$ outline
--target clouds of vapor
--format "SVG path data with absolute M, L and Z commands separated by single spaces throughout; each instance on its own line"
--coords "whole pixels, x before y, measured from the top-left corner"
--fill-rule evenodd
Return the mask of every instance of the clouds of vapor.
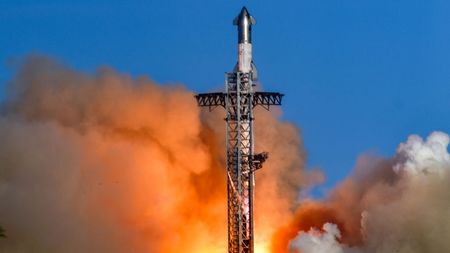
M 318 253 L 344 253 L 344 246 L 340 245 L 337 239 L 340 239 L 341 235 L 338 227 L 334 224 L 328 223 L 323 224 L 323 232 L 317 230 L 313 228 L 307 233 L 302 233 L 297 236 L 292 242 L 290 246 L 293 250 L 297 249 L 304 253 L 309 253 L 313 252 Z
M 426 174 L 430 173 L 433 174 L 447 172 L 450 165 L 450 155 L 447 150 L 448 145 L 450 140 L 447 134 L 440 132 L 434 132 L 424 141 L 420 136 L 414 135 L 410 136 L 407 142 L 400 144 L 397 151 L 398 155 L 402 162 L 394 166 L 394 170 L 398 173 L 404 172 L 411 175 Z
M 339 241 L 339 230 L 331 229 L 328 224 L 321 233 L 315 230 L 301 232 L 291 243 L 292 248 L 303 253 L 317 253 L 324 252 L 324 247 L 330 247 L 328 252 L 359 253 L 419 253 L 423 252 L 436 253 L 450 251 L 450 191 L 450 163 L 448 150 L 449 136 L 441 132 L 434 132 L 425 140 L 415 135 L 410 136 L 405 143 L 400 144 L 389 168 L 396 173 L 388 180 L 382 177 L 375 177 L 377 181 L 368 183 L 369 178 L 353 176 L 337 188 L 328 201 L 321 204 L 328 206 L 332 206 L 336 211 L 338 218 L 344 225 L 339 228 L 347 231 L 352 227 L 356 227 L 355 220 L 344 213 L 350 212 L 353 217 L 359 217 L 360 241 L 355 241 L 350 238 L 343 238 Z M 386 167 L 379 164 L 373 170 L 384 171 Z M 355 244 L 351 248 L 344 245 L 345 241 Z M 355 236 L 356 230 L 346 235 L 350 237 Z M 350 207 L 357 211 L 351 212 Z M 360 196 L 355 199 L 354 195 Z
M 226 248 L 226 180 L 224 164 L 224 130 L 223 113 L 218 113 L 206 118 L 197 106 L 192 93 L 179 86 L 160 86 L 145 78 L 133 79 L 104 68 L 93 75 L 79 73 L 43 57 L 28 57 L 9 87 L 11 93 L 2 108 L 0 119 L 0 222 L 9 237 L 0 241 L 0 251 L 17 253 L 34 252 L 63 252 L 67 253 L 92 252 L 194 252 L 223 252 Z M 257 173 L 256 200 L 257 212 L 256 217 L 257 243 L 268 241 L 278 221 L 289 216 L 298 188 L 306 181 L 302 173 L 304 153 L 297 129 L 290 124 L 279 122 L 273 114 L 258 111 L 256 117 L 256 149 L 270 151 L 270 157 L 264 168 Z
M 161 86 L 144 77 L 135 79 L 105 68 L 92 75 L 82 74 L 44 57 L 28 57 L 9 86 L 10 92 L 0 111 L 0 223 L 8 235 L 0 241 L 0 252 L 14 253 L 145 252 L 178 252 L 213 253 L 226 251 L 226 194 L 224 113 L 219 110 L 212 114 L 201 111 L 197 106 L 192 93 L 180 86 Z M 395 155 L 387 160 L 366 155 L 359 158 L 353 174 L 337 186 L 324 201 L 303 200 L 298 209 L 294 210 L 299 188 L 321 180 L 321 173 L 303 171 L 305 153 L 298 129 L 290 124 L 280 122 L 274 114 L 257 109 L 255 127 L 256 151 L 269 151 L 270 158 L 256 174 L 255 205 L 256 249 L 269 253 L 269 241 L 273 253 L 295 252 L 308 253 L 435 253 L 450 252 L 450 176 L 450 155 L 447 150 L 450 139 L 446 133 L 433 132 L 426 140 L 414 135 L 399 146 Z

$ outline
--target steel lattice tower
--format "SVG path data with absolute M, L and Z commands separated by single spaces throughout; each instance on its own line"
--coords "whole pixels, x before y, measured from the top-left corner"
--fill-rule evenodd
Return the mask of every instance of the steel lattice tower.
M 225 74 L 225 86 L 226 92 L 206 93 L 195 95 L 199 106 L 211 109 L 218 106 L 224 107 L 226 111 L 226 134 L 227 176 L 228 214 L 228 253 L 253 253 L 254 249 L 253 216 L 253 204 L 254 172 L 261 167 L 268 156 L 266 152 L 254 154 L 253 127 L 253 108 L 259 104 L 268 110 L 273 105 L 281 105 L 283 94 L 272 92 L 254 92 L 253 88 L 257 73 L 252 58 L 251 28 L 256 22 L 244 6 L 239 15 L 234 19 L 233 24 L 238 26 L 238 62 L 233 72 Z

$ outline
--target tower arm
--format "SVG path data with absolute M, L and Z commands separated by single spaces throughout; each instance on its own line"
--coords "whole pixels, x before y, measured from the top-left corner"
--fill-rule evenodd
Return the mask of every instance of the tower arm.
M 195 95 L 195 97 L 197 100 L 198 106 L 203 107 L 208 107 L 211 112 L 215 107 L 220 106 L 224 107 L 225 109 L 226 103 L 226 93 L 218 92 L 214 92 L 216 93 L 203 93 Z
M 263 153 L 254 154 L 252 158 L 252 167 L 254 171 L 262 168 L 263 163 L 268 159 L 268 153 L 266 152 L 261 152 Z
M 276 92 L 256 92 L 253 94 L 253 98 L 252 103 L 254 108 L 255 106 L 260 105 L 264 108 L 268 110 L 270 109 L 270 106 L 280 106 L 281 104 L 282 98 L 284 95 L 280 93 Z
M 211 112 L 215 107 L 220 106 L 225 108 L 226 102 L 227 93 L 219 92 L 212 93 L 201 93 L 194 96 L 197 100 L 198 106 L 203 107 L 208 107 Z M 270 109 L 270 106 L 280 106 L 284 95 L 280 93 L 276 92 L 254 92 L 252 102 L 253 107 L 260 105 L 264 108 L 268 110 Z

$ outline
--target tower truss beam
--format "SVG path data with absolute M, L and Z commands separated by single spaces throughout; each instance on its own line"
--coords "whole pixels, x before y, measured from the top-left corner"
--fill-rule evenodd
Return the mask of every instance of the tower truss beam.
M 284 94 L 276 92 L 254 92 L 250 94 L 245 94 L 241 96 L 249 98 L 251 95 L 252 106 L 253 108 L 259 105 L 268 110 L 270 109 L 270 106 L 281 106 L 282 100 Z M 225 108 L 226 105 L 227 93 L 219 92 L 212 93 L 202 93 L 195 95 L 199 107 L 209 107 L 210 111 L 219 106 Z

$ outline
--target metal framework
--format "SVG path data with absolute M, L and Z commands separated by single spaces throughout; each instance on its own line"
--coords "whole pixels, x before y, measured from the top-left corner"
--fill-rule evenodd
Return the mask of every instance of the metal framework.
M 199 94 L 195 96 L 198 102 L 198 106 L 209 107 L 211 112 L 215 107 L 220 106 L 226 108 L 227 93 L 219 92 L 213 93 L 207 93 Z M 260 105 L 269 110 L 271 105 L 281 105 L 281 100 L 284 95 L 276 92 L 254 92 L 253 95 L 252 104 L 253 108 L 258 105 Z
M 228 253 L 253 253 L 254 249 L 254 243 L 253 202 L 254 172 L 262 167 L 263 162 L 269 157 L 266 152 L 254 154 L 253 127 L 253 107 L 260 105 L 269 110 L 270 106 L 276 105 L 280 105 L 283 95 L 279 93 L 269 92 L 253 92 L 253 72 L 243 72 L 238 71 L 225 74 L 225 84 L 226 92 L 208 93 L 199 94 L 195 96 L 200 107 L 207 107 L 211 110 L 218 106 L 225 108 L 226 112 L 226 133 L 227 175 L 228 215 Z

